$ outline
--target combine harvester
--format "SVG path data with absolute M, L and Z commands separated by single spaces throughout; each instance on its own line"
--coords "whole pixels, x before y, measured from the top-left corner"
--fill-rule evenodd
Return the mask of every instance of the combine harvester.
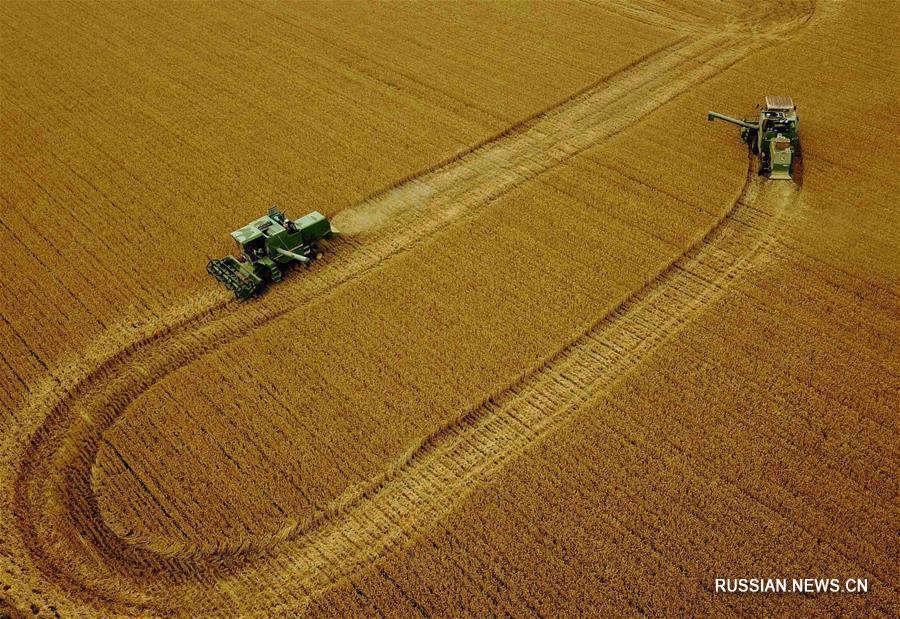
M 741 126 L 741 139 L 746 142 L 752 153 L 759 156 L 759 175 L 768 174 L 769 178 L 790 180 L 792 176 L 794 157 L 800 157 L 800 145 L 797 130 L 799 118 L 796 114 L 796 108 L 790 96 L 766 96 L 764 106 L 759 112 L 758 119 L 751 118 L 742 120 L 713 112 L 708 112 L 708 121 L 719 119 Z
M 291 220 L 275 207 L 271 207 L 266 215 L 231 233 L 239 249 L 239 257 L 229 256 L 208 261 L 207 271 L 234 293 L 237 299 L 244 300 L 259 293 L 267 282 L 280 282 L 283 276 L 282 269 L 296 262 L 308 265 L 320 255 L 318 241 L 338 233 L 321 213 L 315 211 L 297 220 Z

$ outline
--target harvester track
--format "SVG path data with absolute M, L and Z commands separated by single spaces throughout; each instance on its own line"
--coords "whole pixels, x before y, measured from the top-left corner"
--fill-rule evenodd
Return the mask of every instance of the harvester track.
M 103 434 L 139 395 L 168 374 L 371 269 L 445 227 L 474 216 L 480 208 L 529 179 L 635 123 L 687 89 L 710 78 L 752 52 L 772 44 L 766 37 L 741 38 L 728 33 L 685 37 L 459 159 L 369 199 L 335 217 L 336 226 L 356 235 L 354 240 L 316 266 L 316 274 L 273 289 L 262 301 L 231 312 L 224 293 L 211 293 L 175 310 L 159 324 L 127 339 L 114 332 L 35 388 L 22 418 L 35 424 L 4 440 L 3 487 L 13 490 L 0 506 L 15 528 L 6 550 L 21 555 L 42 578 L 45 596 L 60 600 L 59 608 L 88 604 L 108 612 L 171 612 L 178 608 L 200 613 L 230 608 L 236 612 L 302 606 L 309 597 L 369 563 L 447 513 L 466 491 L 562 422 L 578 404 L 616 382 L 766 254 L 784 204 L 797 197 L 796 189 L 782 200 L 751 174 L 733 208 L 687 253 L 665 269 L 644 288 L 524 378 L 416 446 L 366 489 L 339 498 L 324 517 L 314 523 L 288 522 L 279 534 L 244 546 L 208 548 L 144 548 L 121 539 L 102 521 L 91 487 L 91 467 Z

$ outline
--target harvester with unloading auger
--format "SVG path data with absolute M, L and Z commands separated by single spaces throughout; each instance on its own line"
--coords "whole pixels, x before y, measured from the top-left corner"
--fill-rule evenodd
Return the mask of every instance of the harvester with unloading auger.
M 328 219 L 316 210 L 296 220 L 289 219 L 276 207 L 271 207 L 266 215 L 231 233 L 238 250 L 238 256 L 227 256 L 209 261 L 207 271 L 230 290 L 241 301 L 258 294 L 268 282 L 282 282 L 284 270 L 297 262 L 307 266 L 320 255 L 319 241 L 337 234 Z
M 790 96 L 766 96 L 763 106 L 756 105 L 759 110 L 758 118 L 739 119 L 714 112 L 708 112 L 708 121 L 717 119 L 741 126 L 741 139 L 748 145 L 753 154 L 759 157 L 759 175 L 767 174 L 771 179 L 791 179 L 796 158 L 800 156 L 800 146 L 798 132 L 799 119 L 796 113 L 796 108 Z

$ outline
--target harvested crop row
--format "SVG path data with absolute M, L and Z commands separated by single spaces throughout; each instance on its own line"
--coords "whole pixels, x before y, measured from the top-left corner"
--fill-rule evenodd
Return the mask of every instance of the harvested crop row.
M 565 168 L 547 178 L 577 178 L 596 188 L 594 197 L 580 201 L 547 186 L 515 192 L 496 201 L 487 214 L 401 261 L 400 271 L 388 268 L 368 292 L 362 283 L 336 294 L 337 301 L 317 303 L 283 318 L 253 336 L 159 384 L 160 398 L 149 392 L 138 403 L 142 414 L 128 415 L 110 435 L 120 437 L 101 447 L 94 482 L 111 527 L 133 542 L 166 551 L 188 543 L 203 548 L 240 545 L 247 535 L 269 537 L 286 526 L 307 525 L 345 488 L 374 477 L 444 423 L 477 404 L 537 361 L 542 350 L 556 350 L 570 330 L 604 309 L 603 298 L 620 298 L 625 291 L 643 283 L 662 257 L 676 255 L 681 248 L 607 214 L 628 203 L 627 194 L 612 193 L 581 170 Z M 115 498 L 146 476 L 157 494 L 189 497 L 194 504 L 171 505 L 147 518 Z M 270 377 L 264 384 L 236 384 L 215 366 L 230 367 L 238 359 L 256 375 Z M 144 436 L 143 420 L 162 420 L 146 436 L 175 432 L 178 440 L 155 437 L 153 454 L 125 436 Z M 371 460 L 342 462 L 347 433 L 361 438 L 352 443 Z M 166 403 L 188 401 L 202 410 L 200 426 Z M 658 211 L 665 220 L 686 209 L 694 223 L 704 210 L 679 204 L 671 211 Z M 490 281 L 499 268 L 507 274 L 506 281 L 481 290 L 467 282 Z M 204 483 L 209 469 L 232 474 L 214 476 L 227 486 Z M 596 156 L 603 160 L 620 148 L 618 139 Z M 463 202 L 473 200 L 463 185 L 451 188 Z M 284 428 L 272 433 L 270 415 L 283 419 Z M 357 367 L 349 384 L 340 365 Z M 249 407 L 261 388 L 268 394 L 258 406 Z M 183 492 L 168 489 L 183 485 L 204 490 Z M 167 452 L 169 443 L 191 455 Z M 466 256 L 464 270 L 458 258 L 443 259 L 447 255 Z M 216 459 L 199 468 L 188 463 Z M 244 478 L 257 480 L 247 492 Z M 695 64 L 685 61 L 683 70 L 692 71 Z M 210 385 L 194 394 L 194 384 Z M 457 342 L 468 342 L 466 350 L 455 348 Z M 707 197 L 720 190 L 706 186 Z M 459 393 L 473 393 L 469 399 L 458 399 Z M 432 291 L 423 300 L 417 290 Z

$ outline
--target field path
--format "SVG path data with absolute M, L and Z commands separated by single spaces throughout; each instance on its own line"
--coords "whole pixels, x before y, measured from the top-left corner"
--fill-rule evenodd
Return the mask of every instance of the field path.
M 16 524 L 5 549 L 53 585 L 48 596 L 101 607 L 108 612 L 191 610 L 202 614 L 226 607 L 242 613 L 300 606 L 312 595 L 362 567 L 448 512 L 465 491 L 567 418 L 567 412 L 617 380 L 690 319 L 691 314 L 722 294 L 732 280 L 765 256 L 781 211 L 799 195 L 795 184 L 767 184 L 750 175 L 743 192 L 726 216 L 691 250 L 659 274 L 649 285 L 562 350 L 546 365 L 412 449 L 380 481 L 340 498 L 311 530 L 287 521 L 280 535 L 242 547 L 143 549 L 123 541 L 104 525 L 91 488 L 91 468 L 103 434 L 136 397 L 170 373 L 372 269 L 448 225 L 475 216 L 481 207 L 535 176 L 637 122 L 684 91 L 712 77 L 754 51 L 774 43 L 767 35 L 690 34 L 451 163 L 403 183 L 335 216 L 335 223 L 351 237 L 338 243 L 308 277 L 293 277 L 258 301 L 234 308 L 218 290 L 173 309 L 170 316 L 137 332 L 111 332 L 80 357 L 62 365 L 32 395 L 22 416 L 22 431 L 3 438 L 2 487 L 13 491 L 0 505 L 5 521 Z

